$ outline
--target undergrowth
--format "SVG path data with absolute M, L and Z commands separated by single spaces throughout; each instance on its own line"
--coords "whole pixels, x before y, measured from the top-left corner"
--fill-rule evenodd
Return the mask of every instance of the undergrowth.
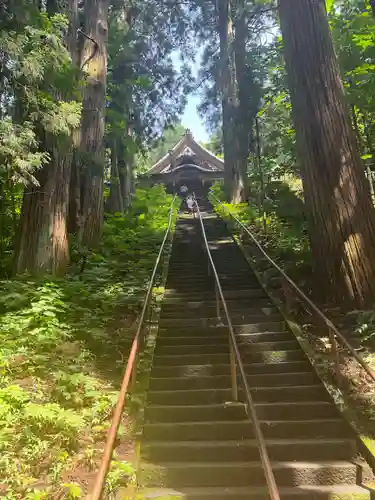
M 250 193 L 249 202 L 235 205 L 223 203 L 244 225 L 248 225 L 258 240 L 270 256 L 280 262 L 287 273 L 298 282 L 308 285 L 307 281 L 312 271 L 311 257 L 307 233 L 307 227 L 303 211 L 303 204 L 300 193 L 296 190 L 291 188 L 287 182 L 277 181 L 271 181 L 267 186 L 264 204 L 265 212 L 261 213 L 259 206 L 257 193 Z M 233 232 L 237 232 L 238 228 L 232 221 L 227 211 L 218 204 L 214 203 L 215 209 L 229 224 Z M 223 187 L 219 182 L 213 185 L 212 191 L 219 200 L 224 201 Z
M 101 247 L 87 256 L 87 261 L 82 274 L 78 265 L 65 278 L 38 280 L 25 276 L 1 282 L 0 313 L 0 496 L 9 499 L 39 499 L 80 498 L 85 495 L 95 475 L 127 356 L 135 328 L 135 323 L 162 238 L 167 227 L 169 210 L 172 199 L 160 185 L 148 190 L 138 190 L 131 211 L 125 216 L 118 214 L 106 217 Z M 133 452 L 131 419 L 125 415 L 120 430 L 118 444 L 107 480 L 106 497 L 111 498 L 117 488 L 131 481 L 134 474 L 131 458 Z

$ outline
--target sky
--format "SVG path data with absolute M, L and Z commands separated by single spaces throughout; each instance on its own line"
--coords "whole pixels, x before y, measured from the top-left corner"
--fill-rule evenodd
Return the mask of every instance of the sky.
M 200 98 L 198 94 L 192 94 L 188 96 L 186 108 L 181 120 L 183 126 L 190 129 L 195 139 L 198 141 L 208 142 L 209 135 L 198 113 L 197 108 L 200 102 Z M 193 76 L 196 77 L 199 70 L 201 57 L 203 52 L 203 48 L 198 49 L 195 63 L 192 67 Z M 179 52 L 177 50 L 172 56 L 173 64 L 177 70 L 181 65 Z
M 187 105 L 181 120 L 182 125 L 186 128 L 190 129 L 195 139 L 198 141 L 208 142 L 209 136 L 201 119 L 198 114 L 197 107 L 200 102 L 200 97 L 196 95 L 189 95 Z

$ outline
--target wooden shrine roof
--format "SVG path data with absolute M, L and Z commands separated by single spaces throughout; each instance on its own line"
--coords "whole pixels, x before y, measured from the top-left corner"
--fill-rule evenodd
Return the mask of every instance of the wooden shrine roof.
M 147 171 L 145 175 L 154 175 L 167 174 L 180 169 L 188 167 L 195 168 L 205 172 L 224 172 L 224 162 L 195 141 L 190 131 L 187 129 L 184 135 L 166 155 L 159 160 Z

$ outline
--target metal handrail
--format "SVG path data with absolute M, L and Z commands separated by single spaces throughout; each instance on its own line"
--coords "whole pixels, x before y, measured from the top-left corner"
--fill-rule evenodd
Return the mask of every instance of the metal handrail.
M 245 397 L 251 417 L 260 454 L 262 464 L 271 500 L 280 500 L 280 496 L 273 472 L 270 460 L 268 454 L 264 438 L 259 421 L 257 417 L 254 403 L 244 367 L 231 321 L 219 278 L 215 267 L 209 247 L 203 221 L 197 200 L 194 198 L 195 203 L 205 245 L 210 267 L 214 275 L 216 287 L 216 294 L 220 297 L 227 321 L 229 331 L 231 354 L 231 367 L 234 359 L 238 366 L 245 392 Z M 237 385 L 236 364 L 232 370 L 232 388 L 233 394 L 237 394 Z M 235 382 L 233 379 L 234 373 Z
M 94 489 L 90 500 L 100 500 L 104 489 L 106 476 L 108 471 L 119 426 L 125 403 L 128 386 L 134 370 L 139 349 L 142 344 L 143 336 L 143 327 L 147 310 L 152 294 L 155 278 L 167 239 L 170 233 L 172 223 L 173 209 L 177 194 L 176 194 L 172 201 L 169 213 L 168 224 L 152 273 L 141 313 L 139 320 L 137 331 L 134 338 L 126 366 L 116 407 L 113 415 L 110 429 L 109 429 L 100 467 L 95 480 Z
M 223 204 L 211 191 L 210 194 L 229 214 L 241 227 L 245 231 L 268 261 L 281 275 L 287 283 L 289 283 L 296 293 L 323 322 L 328 328 L 330 336 L 332 335 L 337 337 L 340 341 L 349 351 L 354 358 L 362 367 L 371 378 L 375 382 L 375 372 L 373 372 L 369 366 L 355 350 L 344 336 L 331 321 L 311 300 L 272 258 L 269 256 L 253 234 L 246 225 L 245 225 L 232 213 L 230 209 Z M 333 351 L 336 351 L 336 356 L 338 355 L 335 343 L 335 339 L 332 339 Z M 339 378 L 339 373 L 336 374 Z M 336 373 L 338 368 L 336 366 Z

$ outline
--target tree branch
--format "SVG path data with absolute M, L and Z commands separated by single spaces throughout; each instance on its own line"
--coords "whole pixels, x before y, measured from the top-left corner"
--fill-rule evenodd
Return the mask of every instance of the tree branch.
M 78 28 L 76 32 L 82 35 L 87 39 L 91 41 L 94 45 L 94 48 L 92 52 L 88 58 L 83 62 L 80 69 L 82 70 L 87 63 L 92 59 L 94 58 L 97 53 L 99 49 L 99 45 L 97 41 L 88 35 L 80 28 Z
M 264 9 L 262 9 L 258 8 L 250 14 L 249 18 L 249 22 L 250 22 L 256 17 L 265 14 L 269 12 L 276 11 L 278 10 L 278 6 L 274 6 Z M 374 1 L 375 1 L 375 0 L 371 0 Z

